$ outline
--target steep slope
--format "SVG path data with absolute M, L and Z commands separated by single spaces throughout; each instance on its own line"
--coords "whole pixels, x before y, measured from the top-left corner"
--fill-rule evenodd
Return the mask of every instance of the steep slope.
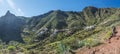
M 76 54 L 119 54 L 120 52 L 120 44 L 119 46 L 120 40 L 120 26 L 116 26 L 115 28 L 117 28 L 113 31 L 114 35 L 112 36 L 110 37 L 112 38 L 110 38 L 106 41 L 103 42 L 105 43 L 98 46 L 91 48 L 81 48 L 77 50 L 76 49 Z
M 6 15 L 1 17 L 0 20 L 0 39 L 5 42 L 14 41 L 24 42 L 23 41 L 21 36 L 22 28 L 23 24 L 24 26 L 25 21 L 22 19 L 12 14 L 8 11 L 7 11 Z
M 52 29 L 54 31 L 55 29 L 59 30 L 60 29 L 71 29 L 78 28 L 80 29 L 86 26 L 89 26 L 98 24 L 111 15 L 115 14 L 117 10 L 118 9 L 103 8 L 90 7 L 92 6 L 88 7 L 84 8 L 82 12 L 78 12 L 66 11 L 57 10 L 55 11 L 51 11 L 45 14 L 38 16 L 32 17 L 32 19 L 28 22 L 28 26 L 26 27 L 30 28 L 31 31 L 37 31 L 34 33 L 39 33 L 41 29 L 45 28 L 49 29 L 50 33 Z
M 117 9 L 111 8 L 98 8 L 89 6 L 89 7 L 84 8 L 83 11 L 79 12 L 65 11 L 57 10 L 48 12 L 48 13 L 38 16 L 32 17 L 32 19 L 27 23 L 31 25 L 30 27 L 37 29 L 36 30 L 41 28 L 44 27 L 52 29 L 60 29 L 67 28 L 80 27 L 92 25 L 96 24 L 100 22 L 109 16 L 116 13 Z
M 109 32 L 111 27 L 119 24 L 120 18 L 119 19 L 120 15 L 119 16 L 120 9 L 118 8 L 98 8 L 90 6 L 85 8 L 84 7 L 83 11 L 78 12 L 68 11 L 54 10 L 49 12 L 42 15 L 31 17 L 31 18 L 28 22 L 24 30 L 23 37 L 24 37 L 23 39 L 29 44 L 27 45 L 31 44 L 29 48 L 28 46 L 28 49 L 38 49 L 42 52 L 41 53 L 47 54 L 52 53 L 56 53 L 56 54 L 59 52 L 56 52 L 60 46 L 61 44 L 64 45 L 65 45 L 66 49 L 68 46 L 68 49 L 76 49 L 87 45 L 88 46 L 91 44 L 89 43 L 88 43 L 89 38 L 93 40 L 96 39 L 94 40 L 102 41 L 102 39 L 107 38 L 110 36 L 108 35 L 105 36 L 105 33 Z M 97 43 L 93 41 L 92 43 L 96 45 Z M 83 42 L 81 45 L 82 40 Z M 45 52 L 46 51 L 48 52 Z
M 22 41 L 26 42 L 22 44 L 20 43 L 12 42 L 12 44 L 6 46 L 8 46 L 8 47 L 12 45 L 13 46 L 18 47 L 16 51 L 24 51 L 25 53 L 32 54 L 53 54 L 67 54 L 76 53 L 73 51 L 85 47 L 85 51 L 83 48 L 83 52 L 86 51 L 87 53 L 86 49 L 90 51 L 93 49 L 87 49 L 88 48 L 92 48 L 94 49 L 95 46 L 100 47 L 98 46 L 102 44 L 104 45 L 104 42 L 105 40 L 109 38 L 112 32 L 112 30 L 111 32 L 113 26 L 120 25 L 120 9 L 118 8 L 98 8 L 90 6 L 83 9 L 83 10 L 78 12 L 72 11 L 68 11 L 54 10 L 50 11 L 47 13 L 41 15 L 30 17 L 28 20 L 26 17 L 16 16 L 8 11 L 4 17 L 3 15 L 0 19 L 0 39 L 4 41 L 5 42 L 13 41 L 24 42 Z M 102 47 L 107 47 L 110 44 L 107 43 L 105 43 L 106 45 Z M 116 46 L 120 47 L 117 44 L 120 41 L 114 40 L 118 42 L 116 44 Z M 112 45 L 116 43 L 113 41 L 110 45 Z M 113 48 L 109 48 L 109 47 L 107 48 L 111 49 Z M 78 50 L 78 54 L 80 51 Z M 112 40 L 116 38 L 111 39 Z M 29 51 L 30 53 L 27 52 Z M 2 44 L 1 46 L 3 46 Z

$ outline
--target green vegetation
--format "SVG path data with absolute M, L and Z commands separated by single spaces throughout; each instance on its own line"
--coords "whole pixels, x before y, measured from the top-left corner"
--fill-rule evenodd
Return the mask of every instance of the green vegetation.
M 92 47 L 98 45 L 100 43 L 99 40 L 96 40 L 92 38 L 88 38 L 84 40 L 84 45 L 90 47 Z
M 15 51 L 16 49 L 17 48 L 13 46 L 9 46 L 6 48 L 10 51 Z
M 63 41 L 61 41 L 58 46 L 58 50 L 57 48 L 58 53 L 63 54 L 70 50 L 70 47 L 66 46 L 61 42 Z
M 104 39 L 108 39 L 112 34 L 112 31 L 107 31 L 106 35 L 102 38 Z
M 20 17 L 14 16 L 15 22 L 11 23 L 8 25 L 8 29 L 5 25 L 1 23 L 6 22 L 7 18 L 4 17 L 6 16 L 1 17 L 0 22 L 0 28 L 1 26 L 0 33 L 0 39 L 3 41 L 0 41 L 0 50 L 6 51 L 4 52 L 0 51 L 1 54 L 14 53 L 12 52 L 16 53 L 33 54 L 62 54 L 66 53 L 71 54 L 75 52 L 73 51 L 79 48 L 86 47 L 94 47 L 101 44 L 101 42 L 109 38 L 111 34 L 112 26 L 115 26 L 120 24 L 120 16 L 119 12 L 120 9 L 114 8 L 101 8 L 91 7 L 87 7 L 82 10 L 84 11 L 78 12 L 68 11 L 54 10 L 49 12 L 42 15 L 32 17 L 29 19 L 24 18 L 26 17 Z M 2 30 L 6 29 L 10 30 L 6 33 L 7 32 Z M 20 19 L 15 19 L 18 18 L 22 18 L 22 20 Z M 11 33 L 11 32 L 15 32 L 16 33 Z M 15 30 L 11 30 L 11 28 L 13 29 Z M 20 22 L 17 21 L 21 20 L 20 21 Z M 9 16 L 10 18 L 10 15 Z M 15 23 L 16 22 L 18 23 Z M 22 22 L 24 23 L 21 23 Z

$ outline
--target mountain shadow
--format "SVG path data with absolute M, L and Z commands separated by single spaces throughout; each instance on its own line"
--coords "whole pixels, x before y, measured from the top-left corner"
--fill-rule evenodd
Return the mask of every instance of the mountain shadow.
M 2 16 L 0 19 L 0 38 L 3 42 L 16 41 L 20 42 L 24 42 L 21 36 L 22 28 L 23 24 L 24 26 L 25 21 L 22 19 L 18 17 L 11 13 L 9 12 L 11 11 L 7 11 L 6 15 Z

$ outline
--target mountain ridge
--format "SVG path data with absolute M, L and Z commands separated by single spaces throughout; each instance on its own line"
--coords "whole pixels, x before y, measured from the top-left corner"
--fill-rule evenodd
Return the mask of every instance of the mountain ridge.
M 29 51 L 37 51 L 42 54 L 61 54 L 66 53 L 70 54 L 70 51 L 75 50 L 79 48 L 81 48 L 85 46 L 89 48 L 89 47 L 93 47 L 97 45 L 101 45 L 99 44 L 103 42 L 102 41 L 110 37 L 111 31 L 113 26 L 119 25 L 120 21 L 120 9 L 118 8 L 98 8 L 90 6 L 85 8 L 81 11 L 75 12 L 77 11 L 67 11 L 57 10 L 53 10 L 41 15 L 30 17 L 31 18 L 23 17 L 19 16 L 11 15 L 9 11 L 5 14 L 7 15 L 1 17 L 0 20 L 0 38 L 1 38 L 5 41 L 16 41 L 20 42 L 24 41 L 24 43 L 19 45 L 20 46 Z M 11 36 L 11 38 L 7 38 L 7 37 Z M 8 16 L 9 15 L 11 16 Z M 7 32 L 8 31 L 10 32 Z M 6 34 L 8 35 L 5 35 Z

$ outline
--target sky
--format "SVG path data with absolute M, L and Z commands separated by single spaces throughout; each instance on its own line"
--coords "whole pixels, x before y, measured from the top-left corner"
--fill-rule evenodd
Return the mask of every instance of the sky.
M 0 16 L 6 15 L 5 14 L 7 11 L 8 10 L 14 14 L 18 16 L 24 16 L 28 17 L 35 16 L 46 13 L 47 12 L 51 10 L 56 10 L 71 11 L 82 11 L 85 7 L 90 6 L 92 6 L 100 8 L 112 7 L 116 8 L 120 8 L 120 0 L 0 0 Z

